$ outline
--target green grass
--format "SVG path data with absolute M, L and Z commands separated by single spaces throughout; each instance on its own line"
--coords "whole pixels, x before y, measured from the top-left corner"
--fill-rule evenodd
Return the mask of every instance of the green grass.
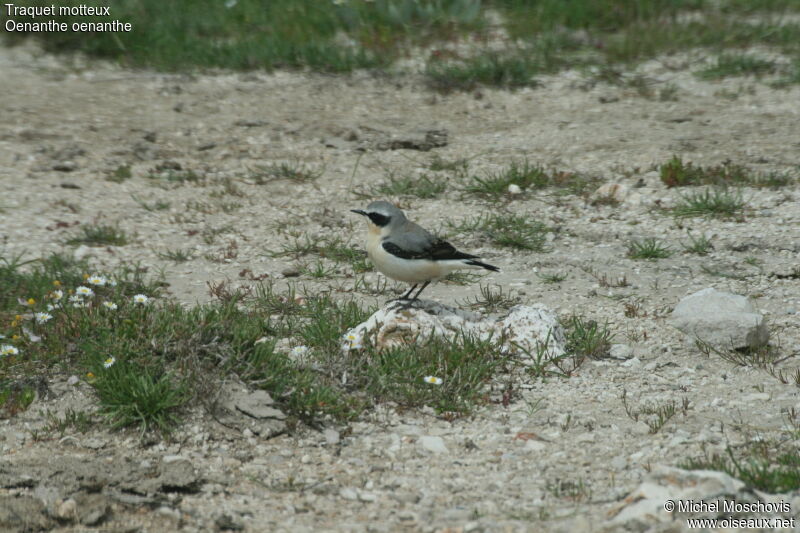
M 529 163 L 526 159 L 520 162 L 513 162 L 507 167 L 499 171 L 486 173 L 483 177 L 473 176 L 464 189 L 466 193 L 493 199 L 498 199 L 509 196 L 509 185 L 518 185 L 522 190 L 544 188 L 552 184 L 552 177 L 543 167 Z
M 680 464 L 681 468 L 692 470 L 714 470 L 724 472 L 744 482 L 748 488 L 762 491 L 772 494 L 780 494 L 795 491 L 800 487 L 800 456 L 796 449 L 782 450 L 778 445 L 765 441 L 758 441 L 749 443 L 741 449 L 737 450 L 730 447 L 726 448 L 726 453 L 705 454 L 701 457 L 692 458 Z
M 126 180 L 131 178 L 132 174 L 131 169 L 129 165 L 121 165 L 112 172 L 106 177 L 107 181 L 111 181 L 117 183 L 121 183 Z
M 282 245 L 281 249 L 272 253 L 273 257 L 288 257 L 298 258 L 308 255 L 317 255 L 335 262 L 347 264 L 353 269 L 354 273 L 361 273 L 369 271 L 373 268 L 366 255 L 364 250 L 345 241 L 338 237 L 328 237 L 310 236 L 307 232 L 292 237 L 290 242 Z
M 261 185 L 280 180 L 286 180 L 297 183 L 306 183 L 315 181 L 323 174 L 323 170 L 314 169 L 309 166 L 298 161 L 289 163 L 285 162 L 272 164 L 260 167 L 256 172 L 249 176 L 256 184 Z
M 168 260 L 177 263 L 182 263 L 194 259 L 191 251 L 183 249 L 178 248 L 173 250 L 168 250 L 162 253 L 158 253 L 158 256 L 162 259 Z
M 417 177 L 400 177 L 390 176 L 387 181 L 379 185 L 375 189 L 374 194 L 379 195 L 402 196 L 402 195 L 413 196 L 424 199 L 431 199 L 439 196 L 447 190 L 447 182 L 425 175 Z
M 216 288 L 209 304 L 186 307 L 160 294 L 158 282 L 146 282 L 137 266 L 105 275 L 116 284 L 90 285 L 86 264 L 55 256 L 35 262 L 8 259 L 0 262 L 0 334 L 20 351 L 0 358 L 0 400 L 11 415 L 29 406 L 36 377 L 57 371 L 81 376 L 96 393 L 98 419 L 113 428 L 133 428 L 141 432 L 169 433 L 181 422 L 188 405 L 203 404 L 221 380 L 231 374 L 268 391 L 292 420 L 316 424 L 324 420 L 348 421 L 376 403 L 390 401 L 403 408 L 430 406 L 449 417 L 460 416 L 487 402 L 487 388 L 494 379 L 509 379 L 515 364 L 508 355 L 503 355 L 496 341 L 461 336 L 452 340 L 418 338 L 401 347 L 379 350 L 366 338 L 343 353 L 344 333 L 370 316 L 374 309 L 348 298 L 335 298 L 325 293 L 299 293 L 292 286 L 283 292 L 266 283 L 247 290 Z M 290 346 L 305 348 L 308 365 L 275 348 L 281 339 L 290 339 Z M 90 425 L 93 412 L 86 415 L 52 422 L 55 429 Z M 79 286 L 90 286 L 94 294 L 83 297 L 76 308 L 69 295 Z M 51 319 L 37 324 L 26 313 L 45 311 L 49 303 Z M 506 306 L 508 296 L 490 289 L 491 305 Z M 133 302 L 133 294 L 145 294 L 152 299 L 144 304 Z M 424 382 L 426 375 L 442 378 L 441 386 Z M 56 280 L 64 295 L 55 299 Z M 104 302 L 117 304 L 113 310 Z
M 740 192 L 732 192 L 726 188 L 714 188 L 690 192 L 681 196 L 677 204 L 671 211 L 677 217 L 695 217 L 699 216 L 710 217 L 730 218 L 740 216 L 744 208 L 744 201 Z
M 774 172 L 766 173 L 760 173 L 754 172 L 740 165 L 728 162 L 713 166 L 696 166 L 690 162 L 685 162 L 678 156 L 673 156 L 670 160 L 658 167 L 662 182 L 669 187 L 678 187 L 700 185 L 710 185 L 723 186 L 734 185 L 764 188 L 777 188 L 787 186 L 796 182 L 797 178 L 787 173 Z
M 672 251 L 668 246 L 658 239 L 654 238 L 644 238 L 637 240 L 633 240 L 628 243 L 628 249 L 627 256 L 632 259 L 637 259 L 654 260 L 671 257 Z
M 741 50 L 761 45 L 796 59 L 800 53 L 800 24 L 787 22 L 777 26 L 768 17 L 800 11 L 795 1 L 749 2 L 738 0 L 643 0 L 635 2 L 620 0 L 397 0 L 322 2 L 314 0 L 276 0 L 265 4 L 256 0 L 216 1 L 209 0 L 162 2 L 138 0 L 115 5 L 110 17 L 54 17 L 65 22 L 101 22 L 115 19 L 133 24 L 131 32 L 42 32 L 37 35 L 47 50 L 57 52 L 80 51 L 92 56 L 115 60 L 124 66 L 173 71 L 221 68 L 240 70 L 287 68 L 305 68 L 326 72 L 348 72 L 358 68 L 387 69 L 394 60 L 422 50 L 430 55 L 423 73 L 431 87 L 441 91 L 470 90 L 480 86 L 515 88 L 537 85 L 537 75 L 572 68 L 625 65 L 686 50 L 704 48 L 721 58 L 710 76 L 767 71 L 768 64 L 754 61 Z M 484 45 L 496 32 L 488 21 L 498 14 L 514 45 L 488 53 Z M 451 50 L 464 43 L 478 43 L 474 55 L 459 55 Z M 796 69 L 779 79 L 782 84 L 798 83 Z M 8 32 L 7 39 L 16 44 L 27 35 L 23 32 Z M 36 0 L 25 5 L 50 5 L 46 0 Z M 753 21 L 754 13 L 764 19 Z
M 643 421 L 649 428 L 649 434 L 655 434 L 659 432 L 668 421 L 674 417 L 680 410 L 685 415 L 689 407 L 689 402 L 685 398 L 681 407 L 674 401 L 659 403 L 648 402 L 638 407 L 632 407 L 627 400 L 627 391 L 623 390 L 621 400 L 625 411 L 629 418 L 635 421 Z
M 699 236 L 694 236 L 688 232 L 689 242 L 683 245 L 684 252 L 700 255 L 706 255 L 714 248 L 710 240 L 704 233 Z
M 124 231 L 116 225 L 96 224 L 82 226 L 79 233 L 75 236 L 67 240 L 67 244 L 74 245 L 79 245 L 83 244 L 91 246 L 125 246 L 128 242 L 128 238 Z
M 525 216 L 501 213 L 489 215 L 480 215 L 466 220 L 456 225 L 449 223 L 451 229 L 463 233 L 477 232 L 482 234 L 495 245 L 536 252 L 545 252 L 546 236 L 549 229 L 545 224 Z
M 510 89 L 518 89 L 524 87 L 534 87 L 538 85 L 535 76 L 540 73 L 541 68 L 533 55 L 523 50 L 515 52 L 497 53 L 490 52 L 460 60 L 447 60 L 435 59 L 428 62 L 424 73 L 427 83 L 430 88 L 443 93 L 448 93 L 454 91 L 467 91 L 482 86 Z
M 709 80 L 715 80 L 728 77 L 752 75 L 759 77 L 765 74 L 773 73 L 776 69 L 775 62 L 761 59 L 749 54 L 741 53 L 732 54 L 730 53 L 725 53 L 718 56 L 714 64 L 696 73 L 699 78 Z

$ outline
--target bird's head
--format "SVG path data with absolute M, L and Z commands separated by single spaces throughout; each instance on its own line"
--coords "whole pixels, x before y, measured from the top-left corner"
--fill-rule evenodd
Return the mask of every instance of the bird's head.
M 380 230 L 386 230 L 400 223 L 404 222 L 406 218 L 402 210 L 390 203 L 385 201 L 374 201 L 369 204 L 365 210 L 350 210 L 353 212 L 368 217 L 370 226 L 374 226 Z

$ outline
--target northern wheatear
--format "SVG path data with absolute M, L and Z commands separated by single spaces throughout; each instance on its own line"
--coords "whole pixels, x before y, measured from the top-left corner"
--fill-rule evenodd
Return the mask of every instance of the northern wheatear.
M 374 201 L 367 206 L 366 210 L 350 210 L 369 219 L 366 246 L 368 255 L 377 269 L 390 278 L 412 284 L 408 292 L 399 299 L 407 300 L 416 287 L 422 282 L 421 287 L 410 301 L 417 300 L 421 292 L 433 281 L 437 281 L 453 271 L 464 268 L 481 268 L 493 271 L 500 271 L 497 267 L 478 261 L 478 256 L 468 254 L 458 251 L 453 245 L 435 236 L 415 223 L 408 220 L 402 210 L 387 201 Z

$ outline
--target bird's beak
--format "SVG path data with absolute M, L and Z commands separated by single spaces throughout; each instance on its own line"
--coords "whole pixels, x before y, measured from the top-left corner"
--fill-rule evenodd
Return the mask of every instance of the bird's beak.
M 364 216 L 367 216 L 367 214 L 366 212 L 362 210 L 355 209 L 350 211 Z

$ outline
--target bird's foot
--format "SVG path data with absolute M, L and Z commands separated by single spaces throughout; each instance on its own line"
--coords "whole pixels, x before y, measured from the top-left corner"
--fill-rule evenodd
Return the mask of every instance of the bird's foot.
M 392 311 L 398 311 L 407 310 L 415 307 L 415 304 L 419 301 L 414 299 L 401 299 L 403 298 L 394 300 L 394 304 L 388 308 Z

